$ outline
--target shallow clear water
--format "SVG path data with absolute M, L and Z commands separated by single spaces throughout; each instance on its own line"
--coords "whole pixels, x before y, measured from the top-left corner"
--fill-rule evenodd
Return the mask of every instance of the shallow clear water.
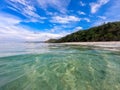
M 57 44 L 27 43 L 3 43 L 5 44 L 0 44 L 0 90 L 120 90 L 120 53 L 119 51 L 115 52 L 116 51 L 103 50 L 98 48 L 81 46 L 69 46 Z

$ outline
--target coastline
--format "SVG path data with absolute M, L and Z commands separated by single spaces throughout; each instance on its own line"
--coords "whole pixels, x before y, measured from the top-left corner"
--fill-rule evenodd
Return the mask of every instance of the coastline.
M 76 45 L 89 46 L 93 46 L 103 48 L 108 50 L 109 48 L 109 50 L 120 51 L 120 41 L 110 41 L 106 42 L 68 42 L 62 43 L 60 44 L 69 45 Z

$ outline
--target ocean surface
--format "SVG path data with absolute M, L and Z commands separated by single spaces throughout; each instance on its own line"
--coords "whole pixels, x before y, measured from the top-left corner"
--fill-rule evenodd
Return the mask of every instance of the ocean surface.
M 113 51 L 100 48 L 97 47 L 85 46 L 65 45 L 59 44 L 29 43 L 4 43 L 0 44 L 0 90 L 120 90 L 120 51 Z

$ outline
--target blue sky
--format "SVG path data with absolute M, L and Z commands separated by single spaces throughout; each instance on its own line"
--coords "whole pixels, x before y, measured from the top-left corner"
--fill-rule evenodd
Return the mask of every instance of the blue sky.
M 0 7 L 0 41 L 43 41 L 52 38 L 59 38 L 68 34 L 74 32 L 78 30 L 84 30 L 89 28 L 93 26 L 99 25 L 105 22 L 119 21 L 120 19 L 120 11 L 119 13 L 120 7 L 120 0 L 1 0 Z

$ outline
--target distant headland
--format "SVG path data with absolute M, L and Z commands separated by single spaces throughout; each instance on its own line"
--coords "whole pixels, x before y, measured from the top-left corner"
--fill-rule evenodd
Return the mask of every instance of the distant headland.
M 80 30 L 71 34 L 68 35 L 59 39 L 51 39 L 47 41 L 44 42 L 53 43 L 57 43 L 72 42 L 97 42 L 112 41 L 120 41 L 120 21 L 117 22 L 109 22 L 105 24 L 105 23 L 102 25 L 90 28 L 91 29 L 84 30 Z

